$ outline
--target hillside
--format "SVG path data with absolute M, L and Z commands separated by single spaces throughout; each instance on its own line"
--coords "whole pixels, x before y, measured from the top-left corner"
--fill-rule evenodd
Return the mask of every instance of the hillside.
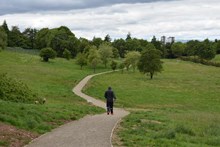
M 75 84 L 79 81 L 85 76 L 89 74 L 93 73 L 93 70 L 87 66 L 84 70 L 80 70 L 80 66 L 76 65 L 74 60 L 67 61 L 67 60 L 58 58 L 47 63 L 42 62 L 39 56 L 31 53 L 25 53 L 19 49 L 15 51 L 10 49 L 10 51 L 6 50 L 0 52 L 0 73 L 7 73 L 7 76 L 23 83 L 27 85 L 32 92 L 36 93 L 41 98 L 46 98 L 46 102 L 44 105 L 38 104 L 34 104 L 18 103 L 7 101 L 0 100 L 0 121 L 3 123 L 14 126 L 22 131 L 25 130 L 34 133 L 36 137 L 40 134 L 50 131 L 51 129 L 69 121 L 78 119 L 88 114 L 94 114 L 99 113 L 104 111 L 99 108 L 92 106 L 82 99 L 75 95 L 71 91 Z M 10 135 L 6 140 L 2 139 L 3 132 L 1 132 L 0 135 L 1 140 L 0 144 L 10 144 L 13 139 L 10 139 Z M 97 72 L 103 71 L 107 70 L 102 67 L 97 68 Z M 29 141 L 25 141 L 26 144 Z

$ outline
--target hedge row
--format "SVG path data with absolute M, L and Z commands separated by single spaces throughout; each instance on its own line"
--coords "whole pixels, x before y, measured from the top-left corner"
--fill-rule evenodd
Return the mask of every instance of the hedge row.
M 180 57 L 181 60 L 194 62 L 195 63 L 200 63 L 206 65 L 218 67 L 220 67 L 220 62 L 216 62 L 210 61 L 203 59 L 201 59 L 197 57 L 184 57 L 186 56 L 182 57 L 184 56 Z

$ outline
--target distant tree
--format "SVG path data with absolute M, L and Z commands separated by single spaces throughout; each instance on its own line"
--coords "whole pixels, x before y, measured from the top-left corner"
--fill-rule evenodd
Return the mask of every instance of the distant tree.
M 107 34 L 104 39 L 105 42 L 109 42 L 110 43 L 111 42 L 111 38 L 109 34 Z
M 97 66 L 101 61 L 100 55 L 96 46 L 92 46 L 89 51 L 88 58 L 88 62 L 92 67 L 94 71 L 94 74 L 96 72 L 96 68 Z
M 135 51 L 131 51 L 130 53 L 129 51 L 127 55 L 126 53 L 125 62 L 130 66 L 131 65 L 133 69 L 134 72 L 135 70 L 135 69 L 140 58 L 141 54 L 139 52 Z
M 215 49 L 217 54 L 220 54 L 220 40 L 217 40 L 215 43 Z
M 139 59 L 138 67 L 139 71 L 145 74 L 148 73 L 150 73 L 150 78 L 153 79 L 153 75 L 157 72 L 161 72 L 162 68 L 162 61 L 160 61 L 161 56 L 161 52 L 159 50 L 153 49 L 148 49 L 144 50 L 141 54 L 140 61 Z
M 113 41 L 115 42 L 112 43 L 113 47 L 115 47 L 118 51 L 121 58 L 124 58 L 126 53 L 126 44 L 125 40 L 121 39 L 117 39 Z
M 113 58 L 119 58 L 119 54 L 118 49 L 117 49 L 113 47 L 112 50 L 113 48 L 112 52 L 113 50 Z
M 13 47 L 18 47 L 27 48 L 27 45 L 25 41 L 25 36 L 22 34 L 17 26 L 12 26 L 12 30 L 9 32 L 8 37 L 8 46 Z
M 4 29 L 1 27 L 0 28 L 0 50 L 3 49 L 5 49 L 7 46 L 7 34 L 6 34 Z
M 214 47 L 211 42 L 207 39 L 203 41 L 200 45 L 198 49 L 198 56 L 202 59 L 210 60 L 214 58 L 216 54 L 216 51 Z
M 36 42 L 36 48 L 38 49 L 45 48 L 50 46 L 51 38 L 51 31 L 47 28 L 42 28 L 44 29 L 39 30 L 36 35 L 36 40 L 35 38 Z
M 133 38 L 131 38 L 131 33 L 129 31 L 126 38 L 126 41 Z
M 71 56 L 71 52 L 69 50 L 65 49 L 63 53 L 63 57 L 67 59 L 68 60 L 70 60 Z
M 106 69 L 107 65 L 107 64 L 109 60 L 113 57 L 113 48 L 114 47 L 110 46 L 110 44 L 104 43 L 100 45 L 99 48 L 99 53 L 102 61 L 105 66 Z
M 93 37 L 92 42 L 91 41 L 92 45 L 93 45 L 97 47 L 98 48 L 103 42 L 102 38 L 99 38 Z
M 172 52 L 175 57 L 179 57 L 183 55 L 185 51 L 186 45 L 180 42 L 175 42 L 177 43 L 173 43 L 171 48 Z
M 5 19 L 2 25 L 2 27 L 7 35 L 9 34 L 9 29 L 6 21 Z
M 119 64 L 119 68 L 121 71 L 123 73 L 125 66 L 124 62 L 123 62 Z
M 113 60 L 112 59 L 111 66 L 111 67 L 114 72 L 117 67 L 117 62 Z
M 25 43 L 27 48 L 30 49 L 34 49 L 36 47 L 36 43 L 35 39 L 36 39 L 37 30 L 33 28 L 26 28 L 22 34 L 24 35 L 25 39 Z
M 80 36 L 79 41 L 79 45 L 77 53 L 79 52 L 83 53 L 88 46 L 90 45 L 89 41 L 85 38 L 81 38 Z
M 151 42 L 155 47 L 156 49 L 161 50 L 162 50 L 162 47 L 161 49 L 162 45 L 160 41 L 157 41 L 156 37 L 154 35 L 151 41 Z
M 48 62 L 50 58 L 51 59 L 54 59 L 56 56 L 56 52 L 51 48 L 45 48 L 41 49 L 40 53 L 40 57 L 44 58 L 43 59 L 43 61 Z
M 79 66 L 80 64 L 80 66 L 82 70 L 83 66 L 87 65 L 87 60 L 85 54 L 81 53 L 78 53 L 76 57 L 76 62 Z

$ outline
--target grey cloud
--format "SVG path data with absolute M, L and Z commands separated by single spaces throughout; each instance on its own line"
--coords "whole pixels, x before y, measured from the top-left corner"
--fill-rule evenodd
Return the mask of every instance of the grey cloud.
M 174 1 L 172 0 L 64 0 L 60 1 L 52 0 L 1 0 L 0 3 L 0 15 L 11 14 L 17 13 L 21 13 L 32 12 L 32 13 L 42 11 L 65 11 L 77 9 L 94 8 L 103 6 L 107 6 L 116 4 L 129 3 L 127 4 L 138 3 L 148 3 L 162 1 Z

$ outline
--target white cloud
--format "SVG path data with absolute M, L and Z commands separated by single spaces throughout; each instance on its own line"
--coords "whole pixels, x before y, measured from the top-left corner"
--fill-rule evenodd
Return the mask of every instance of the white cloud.
M 11 14 L 0 16 L 0 21 L 7 20 L 8 25 L 17 25 L 22 29 L 29 27 L 41 28 L 46 27 L 52 28 L 64 25 L 70 28 L 75 33 L 77 37 L 84 37 L 90 39 L 94 36 L 99 37 L 104 37 L 107 33 L 113 38 L 124 38 L 128 32 L 131 32 L 132 36 L 135 37 L 148 39 L 154 35 L 158 37 L 163 35 L 170 36 L 174 36 L 178 39 L 203 39 L 208 38 L 212 39 L 220 37 L 219 33 L 220 29 L 220 8 L 219 10 L 220 1 L 216 0 L 212 0 L 208 1 L 204 0 L 196 1 L 198 0 L 184 0 L 182 1 L 172 1 L 166 2 L 164 1 L 152 3 L 120 4 L 119 4 L 95 8 L 81 9 L 66 11 L 54 11 L 46 12 L 44 11 L 36 13 Z

